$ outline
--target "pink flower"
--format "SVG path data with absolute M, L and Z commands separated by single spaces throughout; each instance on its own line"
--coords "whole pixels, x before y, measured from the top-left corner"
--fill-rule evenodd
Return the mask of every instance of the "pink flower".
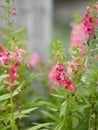
M 57 64 L 57 66 L 56 64 L 50 72 L 48 76 L 50 83 L 51 83 L 58 86 L 59 88 L 60 86 L 61 81 L 65 78 L 65 75 L 66 73 L 64 69 L 64 65 L 60 64 Z
M 72 80 L 69 78 L 67 78 L 61 81 L 63 82 L 61 83 L 69 85 L 72 84 Z
M 66 84 L 65 89 L 68 90 L 75 91 L 76 89 L 76 87 L 72 84 L 72 80 L 69 78 L 64 78 L 66 79 L 62 80 L 62 84 Z
M 72 72 L 72 68 L 71 67 L 67 67 L 67 74 L 73 73 Z
M 56 68 L 55 65 L 51 71 L 50 71 L 48 76 L 50 83 L 55 84 L 56 82 L 56 72 L 55 74 L 56 70 Z
M 10 69 L 9 76 L 7 81 L 7 85 L 10 89 L 14 89 L 15 84 L 17 80 L 17 79 L 19 76 L 16 72 L 16 67 L 11 67 Z
M 12 67 L 9 74 L 9 77 L 12 83 L 16 81 L 19 76 L 18 75 L 16 72 L 16 68 L 14 67 Z
M 17 13 L 16 12 L 16 8 L 12 8 L 11 11 L 12 15 L 16 15 Z
M 76 87 L 71 84 L 72 85 L 66 85 L 65 88 L 67 90 L 75 91 L 76 89 Z
M 72 70 L 76 71 L 78 68 L 78 63 L 76 61 L 72 60 L 70 61 L 68 61 L 68 67 L 72 68 Z
M 86 50 L 85 49 L 81 49 L 80 52 L 80 54 L 85 55 L 86 54 Z
M 96 11 L 98 14 L 98 3 L 95 4 Z
M 90 36 L 94 36 L 94 29 L 95 27 L 98 23 L 98 19 L 97 19 L 92 16 L 91 15 L 89 12 L 85 12 L 83 20 L 83 27 L 85 34 L 88 34 Z
M 88 70 L 88 66 L 85 64 L 83 67 L 84 72 L 85 71 Z
M 64 65 L 60 64 L 57 64 L 57 65 L 53 67 L 53 68 L 50 72 L 48 76 L 49 80 L 52 84 L 57 85 L 60 89 L 60 85 L 62 84 L 66 84 L 65 89 L 73 91 L 75 91 L 76 87 L 72 85 L 72 80 L 70 78 L 66 78 L 66 74 L 68 73 L 64 70 Z
M 30 68 L 34 67 L 34 68 L 38 67 L 40 63 L 40 57 L 39 56 L 36 52 L 32 54 L 29 58 L 27 66 Z
M 15 66 L 17 67 L 22 65 L 23 60 L 26 52 L 22 49 L 21 49 L 16 46 L 15 46 L 13 50 L 13 54 L 12 59 L 14 63 L 15 61 Z
M 81 24 L 73 24 L 72 28 L 71 37 L 70 49 L 74 48 L 76 46 L 80 48 L 83 48 L 84 50 L 85 46 L 86 45 L 83 45 L 82 41 L 85 40 L 89 39 L 88 38 L 88 37 L 87 33 L 86 35 L 83 29 L 83 25 Z

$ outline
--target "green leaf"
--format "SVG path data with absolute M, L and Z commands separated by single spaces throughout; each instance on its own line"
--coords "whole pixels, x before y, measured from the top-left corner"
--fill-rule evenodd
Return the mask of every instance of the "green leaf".
M 56 127 L 54 130 L 62 130 L 63 124 L 63 122 L 60 122 Z
M 43 124 L 38 124 L 38 125 L 28 129 L 26 130 L 39 130 L 41 128 L 51 125 L 51 123 L 45 123 Z
M 12 31 L 12 35 L 15 35 L 20 34 L 25 32 L 25 29 L 23 28 L 21 28 L 17 30 L 13 32 Z
M 28 78 L 27 76 L 26 85 L 30 83 L 33 79 L 38 77 L 42 75 L 43 74 L 40 73 L 36 74 L 31 74 Z
M 24 110 L 20 111 L 22 112 L 17 111 L 13 114 L 15 114 L 15 118 L 20 118 L 27 117 L 28 114 L 33 111 L 37 109 L 38 109 L 38 107 L 35 107 L 33 108 L 28 109 Z
M 90 104 L 87 104 L 83 105 L 76 105 L 72 107 L 72 110 L 73 112 L 76 111 L 87 108 L 91 107 L 90 106 Z
M 57 98 L 64 98 L 64 96 L 55 94 L 49 94 Z
M 13 96 L 16 96 L 18 94 L 18 90 L 20 90 L 23 86 L 25 82 L 24 80 L 23 83 L 21 83 L 17 89 L 13 92 Z M 0 97 L 0 101 L 2 101 L 10 98 L 10 94 L 5 94 L 1 96 Z
M 6 99 L 10 98 L 10 94 L 3 94 L 5 95 L 0 96 L 0 101 L 6 100 Z
M 52 116 L 54 115 L 46 111 L 41 111 L 44 115 L 50 118 L 55 121 L 58 120 L 54 117 L 56 116 Z
M 7 18 L 5 17 L 0 15 L 0 19 L 5 20 L 6 22 Z
M 51 103 L 52 102 L 44 101 L 40 101 L 37 103 L 39 107 L 39 105 L 40 105 L 44 106 L 43 105 L 49 106 L 56 109 L 58 107 L 56 105 Z
M 61 117 L 65 114 L 67 103 L 66 105 L 66 101 L 64 101 L 61 106 L 60 113 L 60 117 Z
M 7 14 L 11 12 L 10 11 L 7 6 L 2 5 L 1 7 L 3 8 L 3 9 Z
M 5 85 L 1 85 L 3 86 L 0 86 L 0 91 L 2 91 L 4 89 Z
M 9 76 L 7 75 L 9 74 L 3 74 L 5 75 L 1 75 L 0 78 L 0 82 Z

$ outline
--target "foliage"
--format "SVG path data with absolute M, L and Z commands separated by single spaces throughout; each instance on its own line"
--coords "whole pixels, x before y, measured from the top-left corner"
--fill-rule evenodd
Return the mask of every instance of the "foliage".
M 62 42 L 59 40 L 55 43 L 51 43 L 49 50 L 50 60 L 50 64 L 42 63 L 37 53 L 33 53 L 31 56 L 27 56 L 23 43 L 21 35 L 25 33 L 25 29 L 19 29 L 14 31 L 13 24 L 13 17 L 17 15 L 16 8 L 14 7 L 14 3 L 9 0 L 5 0 L 6 6 L 2 5 L 3 12 L 0 17 L 6 24 L 5 28 L 1 27 L 0 29 L 2 33 L 1 40 L 2 45 L 0 45 L 0 108 L 0 129 L 3 130 L 38 130 L 98 130 L 98 44 L 97 46 L 98 38 L 98 31 L 96 27 L 98 24 L 98 3 L 95 1 L 90 3 L 87 8 L 83 17 L 83 21 L 82 18 L 78 13 L 75 16 L 75 20 L 72 25 L 71 41 L 69 50 L 65 54 L 65 49 Z

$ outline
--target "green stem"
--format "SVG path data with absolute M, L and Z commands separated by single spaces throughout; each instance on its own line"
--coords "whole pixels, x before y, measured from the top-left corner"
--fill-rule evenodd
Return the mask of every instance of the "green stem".
M 92 104 L 91 104 L 89 117 L 88 128 L 88 130 L 92 129 L 91 128 L 91 121 L 92 109 Z
M 87 55 L 88 55 L 90 50 L 92 46 L 92 44 L 91 42 L 87 50 L 83 60 L 82 63 L 81 63 L 77 73 L 76 72 L 76 77 L 74 83 L 76 86 L 78 82 L 83 69 L 82 69 L 86 61 Z
M 15 130 L 15 123 L 14 116 L 14 112 L 13 105 L 14 107 L 13 98 L 13 94 L 11 88 L 10 90 L 10 97 L 11 109 L 11 124 L 12 130 Z
M 67 106 L 63 120 L 63 126 L 64 130 L 67 129 L 73 130 L 72 129 L 72 112 L 70 111 L 72 104 L 73 98 L 72 97 L 72 93 L 68 93 L 66 100 Z

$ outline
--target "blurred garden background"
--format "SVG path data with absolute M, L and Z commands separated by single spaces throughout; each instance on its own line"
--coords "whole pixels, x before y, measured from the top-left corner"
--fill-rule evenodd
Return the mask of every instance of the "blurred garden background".
M 28 39 L 27 43 L 30 52 L 35 51 L 41 56 L 42 60 L 47 61 L 47 49 L 49 46 L 50 42 L 54 42 L 59 39 L 65 44 L 65 48 L 66 47 L 69 45 L 70 39 L 71 24 L 74 19 L 74 14 L 77 12 L 79 12 L 82 16 L 85 9 L 87 5 L 91 0 L 51 0 L 22 0 L 24 1 L 17 0 L 15 5 L 17 10 L 16 25 L 16 26 L 20 27 L 24 27 L 27 29 Z

